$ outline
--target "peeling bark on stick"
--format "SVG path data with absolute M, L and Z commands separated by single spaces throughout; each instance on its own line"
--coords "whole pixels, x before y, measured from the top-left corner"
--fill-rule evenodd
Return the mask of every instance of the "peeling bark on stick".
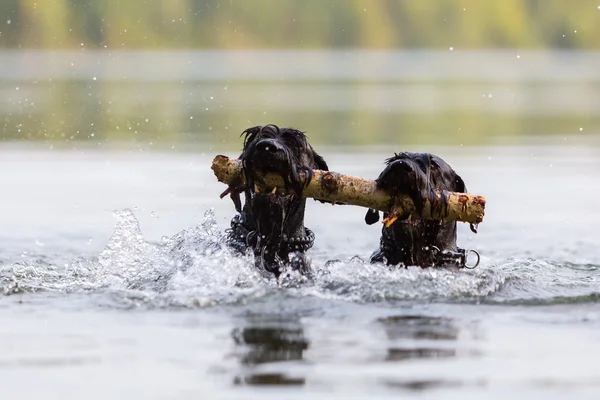
M 437 201 L 431 202 L 426 200 L 422 216 L 418 215 L 415 205 L 409 196 L 402 196 L 398 198 L 393 198 L 387 193 L 376 188 L 375 181 L 328 171 L 314 170 L 314 176 L 303 191 L 303 196 L 321 200 L 365 207 L 385 211 L 392 211 L 401 218 L 412 215 L 426 219 L 466 222 L 473 224 L 478 224 L 483 221 L 486 201 L 484 197 L 465 193 L 448 192 L 440 190 L 436 191 Z M 235 190 L 243 191 L 245 183 L 245 177 L 240 160 L 218 155 L 214 159 L 211 167 L 219 181 L 225 183 Z M 283 179 L 278 175 L 269 173 L 263 177 L 261 191 L 265 192 L 275 190 L 280 194 L 285 194 Z M 304 182 L 306 178 L 302 173 L 301 178 Z

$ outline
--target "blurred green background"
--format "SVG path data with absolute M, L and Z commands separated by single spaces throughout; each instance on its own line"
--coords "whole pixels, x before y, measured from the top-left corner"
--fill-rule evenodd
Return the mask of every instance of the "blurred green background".
M 449 45 L 458 48 L 598 48 L 600 44 L 600 16 L 597 8 L 600 4 L 597 0 L 513 0 L 491 1 L 472 0 L 426 1 L 401 0 L 83 0 L 3 0 L 0 6 L 0 14 L 5 23 L 1 29 L 0 44 L 7 48 L 68 49 L 84 45 L 89 48 L 166 49 L 193 48 L 197 49 L 294 48 L 424 48 L 446 49 Z
M 334 144 L 482 144 L 529 141 L 533 138 L 551 141 L 600 133 L 600 1 L 583 0 L 424 1 L 406 0 L 230 0 L 3 0 L 0 4 L 0 126 L 1 140 L 40 140 L 55 144 L 78 142 L 135 144 L 140 146 L 185 148 L 196 143 L 237 144 L 237 134 L 250 125 L 273 123 L 305 129 L 313 141 Z

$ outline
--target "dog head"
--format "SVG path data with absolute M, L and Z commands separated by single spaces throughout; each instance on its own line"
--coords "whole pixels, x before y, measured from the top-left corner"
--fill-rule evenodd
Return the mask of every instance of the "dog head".
M 317 154 L 309 143 L 304 133 L 293 128 L 280 128 L 274 125 L 249 127 L 242 134 L 244 141 L 243 151 L 240 157 L 246 178 L 245 197 L 244 207 L 240 211 L 241 201 L 234 199 L 244 225 L 250 233 L 247 245 L 253 247 L 257 264 L 262 268 L 279 276 L 283 264 L 287 263 L 290 253 L 302 253 L 312 246 L 312 233 L 304 227 L 304 212 L 306 199 L 302 198 L 303 185 L 309 183 L 313 169 L 327 170 L 328 166 L 323 158 Z M 259 192 L 256 182 L 267 173 L 276 173 L 282 177 L 289 194 L 285 195 Z M 296 255 L 296 263 L 299 269 L 308 268 L 302 260 L 298 262 L 299 255 Z M 308 179 L 303 183 L 300 178 L 303 171 Z
M 298 173 L 303 172 L 311 173 L 312 169 L 328 170 L 327 165 L 323 158 L 316 153 L 308 142 L 307 138 L 303 132 L 292 128 L 280 128 L 275 125 L 251 127 L 242 133 L 244 137 L 244 147 L 240 158 L 243 164 L 245 174 L 248 181 L 248 186 L 253 186 L 255 179 L 259 176 L 269 172 L 277 173 L 283 177 L 286 189 L 291 190 L 300 198 L 302 191 L 302 184 Z

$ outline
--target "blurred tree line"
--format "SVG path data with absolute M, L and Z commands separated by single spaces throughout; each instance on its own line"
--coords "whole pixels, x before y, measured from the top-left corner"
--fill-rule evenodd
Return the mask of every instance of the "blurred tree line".
M 64 49 L 85 46 L 89 48 L 130 48 L 149 49 L 182 48 L 332 48 L 357 47 L 380 48 L 559 48 L 600 48 L 600 2 L 596 0 L 455 0 L 433 1 L 405 0 L 1 0 L 0 5 L 0 46 L 6 48 L 41 48 Z

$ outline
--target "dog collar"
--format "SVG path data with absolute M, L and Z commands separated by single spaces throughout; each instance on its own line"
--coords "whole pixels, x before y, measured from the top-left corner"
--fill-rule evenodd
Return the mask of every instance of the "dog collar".
M 242 252 L 247 248 L 253 248 L 262 247 L 256 230 L 249 229 L 243 222 L 240 213 L 234 216 L 231 222 L 231 227 L 228 231 L 231 244 L 238 250 L 243 249 Z M 284 234 L 279 247 L 279 251 L 293 252 L 296 251 L 303 252 L 308 250 L 314 245 L 315 235 L 309 228 L 305 227 L 304 228 L 303 234 L 290 237 Z
M 479 252 L 473 249 L 466 250 L 461 248 L 457 248 L 457 251 L 447 250 L 442 250 L 435 246 L 427 246 L 421 249 L 426 252 L 428 261 L 431 263 L 430 267 L 435 267 L 454 266 L 459 268 L 474 269 L 480 264 L 481 258 Z M 384 233 L 380 241 L 380 248 L 384 255 L 389 254 L 393 254 L 401 251 L 397 242 L 387 237 L 385 233 Z M 469 255 L 473 255 L 476 259 L 473 265 L 469 265 Z

